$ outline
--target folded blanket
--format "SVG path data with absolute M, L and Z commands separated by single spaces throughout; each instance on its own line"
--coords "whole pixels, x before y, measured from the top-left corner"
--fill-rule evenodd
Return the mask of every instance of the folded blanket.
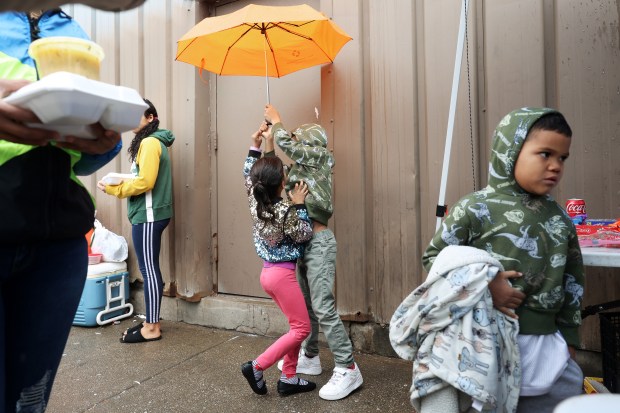
M 426 281 L 412 292 L 399 306 L 391 319 L 389 333 L 391 345 L 401 358 L 413 361 L 413 378 L 411 390 L 411 404 L 419 411 L 421 397 L 450 385 L 467 394 L 484 405 L 484 411 L 515 412 L 519 395 L 520 383 L 520 358 L 517 344 L 518 322 L 496 310 L 493 306 L 488 284 L 504 267 L 486 251 L 466 246 L 447 246 L 437 256 Z

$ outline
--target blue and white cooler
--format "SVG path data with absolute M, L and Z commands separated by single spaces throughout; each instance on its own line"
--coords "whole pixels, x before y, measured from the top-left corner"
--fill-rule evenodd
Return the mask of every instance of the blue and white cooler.
M 89 265 L 87 278 L 77 311 L 74 318 L 73 325 L 82 326 L 94 326 L 107 324 L 131 316 L 133 312 L 133 306 L 129 301 L 129 275 L 126 262 L 103 262 L 98 264 Z

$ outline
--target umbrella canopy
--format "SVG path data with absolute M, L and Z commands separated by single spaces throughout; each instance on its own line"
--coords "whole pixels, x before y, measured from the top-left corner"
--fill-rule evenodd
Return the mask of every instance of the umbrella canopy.
M 279 77 L 312 66 L 332 62 L 339 51 L 351 38 L 326 16 L 307 5 L 281 7 L 255 5 L 251 4 L 233 13 L 204 19 L 178 40 L 176 60 L 188 63 L 219 75 L 234 75 Z

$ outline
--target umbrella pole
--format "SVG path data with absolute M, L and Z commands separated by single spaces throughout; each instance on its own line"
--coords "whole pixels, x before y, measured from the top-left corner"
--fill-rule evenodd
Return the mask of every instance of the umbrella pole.
M 267 101 L 269 105 L 270 103 L 270 96 L 269 85 L 268 74 L 267 53 L 267 43 L 266 34 L 264 37 L 264 51 L 265 71 L 266 89 L 267 97 Z
M 439 197 L 436 214 L 437 218 L 436 225 L 436 231 L 440 227 L 442 219 L 445 215 L 446 209 L 444 205 L 451 149 L 456 106 L 461 68 L 465 27 L 467 15 L 466 0 L 462 0 L 461 14 L 458 35 L 457 46 L 453 76 L 451 96 L 444 154 L 441 180 Z

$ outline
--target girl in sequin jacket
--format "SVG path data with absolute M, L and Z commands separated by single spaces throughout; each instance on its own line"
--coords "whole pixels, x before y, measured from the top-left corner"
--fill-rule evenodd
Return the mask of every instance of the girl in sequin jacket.
M 283 163 L 275 156 L 273 138 L 268 130 L 267 124 L 263 123 L 257 132 L 252 135 L 252 145 L 245 161 L 243 171 L 253 225 L 253 237 L 258 256 L 264 260 L 260 281 L 262 288 L 276 303 L 287 318 L 291 329 L 254 360 L 244 363 L 240 369 L 255 393 L 262 395 L 267 393 L 266 383 L 263 378 L 263 370 L 270 367 L 283 357 L 284 363 L 281 377 L 277 385 L 279 395 L 286 395 L 314 390 L 316 385 L 296 376 L 297 358 L 302 342 L 310 332 L 310 321 L 302 293 L 296 278 L 296 260 L 302 256 L 304 245 L 312 236 L 312 228 L 304 201 L 308 192 L 307 185 L 300 181 L 289 194 L 290 200 L 279 197 L 286 182 Z M 261 159 L 261 142 L 266 141 L 266 155 Z

